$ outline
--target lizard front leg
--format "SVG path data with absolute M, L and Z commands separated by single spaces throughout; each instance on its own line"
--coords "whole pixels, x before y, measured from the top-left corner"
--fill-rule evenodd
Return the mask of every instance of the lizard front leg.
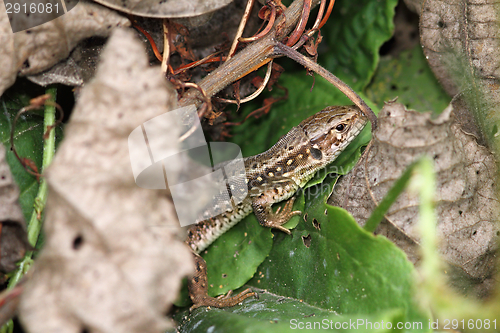
M 252 198 L 252 207 L 259 222 L 262 226 L 278 229 L 288 234 L 292 234 L 289 230 L 283 227 L 282 225 L 289 221 L 293 216 L 302 214 L 302 211 L 292 211 L 294 200 L 295 202 L 295 197 L 291 197 L 285 204 L 282 210 L 280 206 L 274 213 L 271 206 L 278 201 L 284 196 L 284 192 L 295 192 L 297 186 L 291 180 L 289 184 L 282 184 L 278 187 L 273 188 L 263 192 L 257 196 Z
M 234 296 L 231 296 L 233 291 L 229 291 L 226 295 L 222 295 L 216 298 L 208 296 L 208 287 L 206 263 L 202 257 L 193 252 L 195 263 L 195 274 L 188 282 L 189 295 L 194 305 L 190 309 L 190 311 L 202 306 L 210 306 L 219 308 L 235 306 L 240 303 L 245 299 L 253 296 L 257 297 L 257 294 L 249 288 Z

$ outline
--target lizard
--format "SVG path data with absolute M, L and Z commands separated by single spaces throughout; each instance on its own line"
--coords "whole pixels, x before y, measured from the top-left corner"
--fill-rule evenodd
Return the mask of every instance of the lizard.
M 188 281 L 189 294 L 193 304 L 191 310 L 205 305 L 218 308 L 235 306 L 247 298 L 258 295 L 249 288 L 233 297 L 231 290 L 225 295 L 214 298 L 209 296 L 206 268 L 206 263 L 199 253 L 204 250 L 221 235 L 239 222 L 253 211 L 262 226 L 274 228 L 291 235 L 291 232 L 282 226 L 293 216 L 300 215 L 302 211 L 293 211 L 294 194 L 310 180 L 316 172 L 334 161 L 338 156 L 361 131 L 367 123 L 367 118 L 357 106 L 330 106 L 307 118 L 279 139 L 277 143 L 268 150 L 260 154 L 244 158 L 245 174 L 248 192 L 244 200 L 222 214 L 197 223 L 189 228 L 185 242 L 192 250 L 195 260 L 195 273 Z M 273 212 L 272 205 L 283 200 L 288 200 L 283 207 Z

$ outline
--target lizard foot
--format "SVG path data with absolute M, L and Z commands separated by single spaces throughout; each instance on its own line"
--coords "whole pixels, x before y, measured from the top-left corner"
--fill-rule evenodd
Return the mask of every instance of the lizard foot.
M 193 277 L 189 281 L 188 285 L 189 291 L 189 295 L 194 305 L 189 309 L 191 311 L 199 307 L 205 306 L 218 307 L 216 308 L 231 307 L 240 303 L 246 298 L 254 296 L 258 299 L 258 295 L 249 288 L 234 296 L 232 296 L 232 291 L 229 291 L 226 295 L 222 295 L 216 298 L 210 297 L 208 294 L 208 289 L 206 265 L 205 260 L 197 254 L 193 253 L 195 261 L 195 267 L 196 271 Z
M 199 307 L 207 306 L 220 308 L 227 307 L 231 307 L 236 305 L 240 303 L 247 298 L 253 296 L 258 298 L 258 295 L 249 288 L 232 297 L 232 289 L 226 295 L 222 295 L 216 298 L 211 297 L 207 294 L 203 295 L 197 295 L 193 298 L 191 295 L 194 305 L 190 307 L 190 311 L 191 311 Z
M 290 230 L 286 229 L 282 225 L 289 221 L 294 215 L 299 215 L 303 212 L 299 211 L 292 211 L 293 205 L 296 197 L 292 197 L 287 201 L 283 207 L 279 207 L 274 214 L 269 206 L 269 212 L 265 216 L 264 221 L 259 221 L 263 226 L 277 229 L 286 233 L 289 235 L 291 234 Z

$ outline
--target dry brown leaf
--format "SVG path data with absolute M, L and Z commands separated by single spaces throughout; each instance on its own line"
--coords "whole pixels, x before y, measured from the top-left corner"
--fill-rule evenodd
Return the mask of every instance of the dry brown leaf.
M 143 48 L 130 31 L 117 30 L 109 40 L 94 80 L 84 87 L 53 163 L 45 175 L 49 185 L 49 193 L 45 226 L 46 243 L 34 265 L 34 275 L 26 286 L 20 305 L 20 318 L 29 332 L 81 332 L 87 330 L 99 332 L 161 332 L 169 326 L 169 322 L 164 315 L 178 295 L 182 277 L 192 272 L 192 259 L 190 251 L 183 242 L 183 238 L 171 200 L 167 198 L 166 191 L 141 189 L 135 184 L 129 157 L 128 136 L 137 127 L 146 121 L 176 107 L 176 92 L 162 76 L 159 68 L 150 68 Z M 172 124 L 170 130 L 165 133 L 167 146 L 177 147 L 177 125 Z
M 486 140 L 495 151 L 500 152 L 498 129 L 500 118 L 500 111 L 497 106 L 500 101 L 500 87 L 499 83 L 500 75 L 500 27 L 498 19 L 500 3 L 492 0 L 476 0 L 472 1 L 456 0 L 447 1 L 437 0 L 427 0 L 422 3 L 420 25 L 422 46 L 431 68 L 447 92 L 452 96 L 461 93 L 466 103 L 460 102 L 454 105 L 457 119 L 463 126 L 466 131 L 473 133 L 478 137 Z
M 475 138 L 463 132 L 450 115 L 451 108 L 447 109 L 438 119 L 432 120 L 429 115 L 406 110 L 403 105 L 395 102 L 388 102 L 379 114 L 379 128 L 374 134 L 373 145 L 368 153 L 352 172 L 340 180 L 331 199 L 332 204 L 345 208 L 353 215 L 359 224 L 363 225 L 375 207 L 372 196 L 378 203 L 411 163 L 423 155 L 429 155 L 434 161 L 437 184 L 436 195 L 438 223 L 437 230 L 440 240 L 440 251 L 446 261 L 457 269 L 449 272 L 455 284 L 463 285 L 481 283 L 492 276 L 495 265 L 495 256 L 499 231 L 498 220 L 500 205 L 496 195 L 495 178 L 497 169 L 493 155 L 485 148 L 477 144 Z M 383 234 L 394 242 L 406 252 L 410 260 L 415 263 L 419 262 L 418 245 L 420 238 L 417 226 L 419 201 L 417 196 L 404 192 L 392 206 L 386 215 L 387 221 L 379 226 L 375 233 Z M 488 292 L 482 285 L 475 292 L 481 294 Z M 469 280 L 464 283 L 463 274 Z
M 0 96 L 15 80 L 17 75 L 28 75 L 38 73 L 49 68 L 68 56 L 71 50 L 82 40 L 94 35 L 107 36 L 114 27 L 121 26 L 129 26 L 129 20 L 113 11 L 94 3 L 82 0 L 68 13 L 54 20 L 24 31 L 13 33 L 6 13 L 4 3 L 0 0 L 0 49 L 0 90 Z
M 423 0 L 404 0 L 405 3 L 408 8 L 414 12 L 418 14 L 420 14 Z
M 5 158 L 5 148 L 0 142 L 0 221 L 1 225 L 0 234 L 0 272 L 5 273 L 16 269 L 16 262 L 20 260 L 24 257 L 26 250 L 30 248 L 26 234 L 26 227 L 21 208 L 18 202 L 19 194 L 19 190 L 13 178 Z
M 457 82 L 452 72 L 453 68 L 447 68 L 446 57 L 459 57 L 464 51 L 467 59 L 482 79 L 495 79 L 500 77 L 500 70 L 498 65 L 500 60 L 500 42 L 497 37 L 499 30 L 496 14 L 500 8 L 500 4 L 491 0 L 476 0 L 469 2 L 461 0 L 455 0 L 446 2 L 437 0 L 428 0 L 423 3 L 421 18 L 421 35 L 424 51 L 434 72 L 447 92 L 453 96 L 463 89 L 463 82 Z
M 207 14 L 229 4 L 233 0 L 159 0 L 161 1 L 153 0 L 97 0 L 95 1 L 109 7 L 132 15 L 159 18 L 168 18 L 191 17 Z

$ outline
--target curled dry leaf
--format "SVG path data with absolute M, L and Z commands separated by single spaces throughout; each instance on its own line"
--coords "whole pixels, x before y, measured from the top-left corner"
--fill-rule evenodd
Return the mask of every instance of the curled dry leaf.
M 47 86 L 51 84 L 58 83 L 70 86 L 81 86 L 93 78 L 97 66 L 100 58 L 100 55 L 105 44 L 105 38 L 93 38 L 85 39 L 74 48 L 69 57 L 61 61 L 47 70 L 37 74 L 26 76 L 31 81 L 42 86 Z
M 84 87 L 65 132 L 65 138 L 46 174 L 49 190 L 45 226 L 46 243 L 35 263 L 33 276 L 23 293 L 20 308 L 20 318 L 30 332 L 81 332 L 87 330 L 102 332 L 161 332 L 170 325 L 164 315 L 177 296 L 182 277 L 192 272 L 192 259 L 190 251 L 184 244 L 173 205 L 164 190 L 149 190 L 140 188 L 135 184 L 128 149 L 128 137 L 133 130 L 148 120 L 175 108 L 177 94 L 162 76 L 159 68 L 150 68 L 143 48 L 130 31 L 117 30 L 110 39 L 104 51 L 94 80 Z M 165 134 L 165 144 L 173 150 L 177 147 L 178 128 L 174 123 Z
M 21 32 L 13 33 L 2 0 L 0 0 L 0 48 L 0 89 L 0 95 L 14 82 L 17 75 L 28 75 L 37 73 L 47 69 L 68 56 L 71 50 L 82 40 L 94 35 L 107 36 L 112 29 L 117 26 L 125 26 L 129 25 L 128 19 L 111 10 L 94 3 L 82 0 L 69 12 L 49 22 Z
M 159 18 L 169 18 L 192 17 L 207 14 L 230 3 L 232 0 L 147 0 L 97 0 L 95 1 L 109 7 L 132 15 Z
M 488 292 L 489 285 L 481 283 L 492 276 L 495 265 L 495 255 L 497 248 L 498 220 L 500 205 L 496 195 L 495 177 L 497 169 L 493 155 L 483 146 L 478 145 L 474 137 L 464 133 L 454 121 L 448 108 L 437 120 L 432 120 L 429 115 L 406 110 L 402 104 L 389 101 L 379 113 L 379 129 L 374 133 L 373 146 L 352 172 L 340 180 L 330 200 L 332 204 L 345 208 L 353 215 L 359 224 L 363 225 L 375 207 L 373 199 L 380 202 L 394 183 L 411 163 L 423 155 L 433 157 L 437 182 L 436 197 L 436 211 L 438 218 L 437 232 L 440 238 L 440 252 L 453 269 L 448 271 L 455 284 L 463 286 L 477 284 L 475 292 L 482 295 Z M 378 227 L 376 233 L 383 234 L 403 249 L 413 263 L 419 262 L 418 196 L 405 191 L 391 207 L 386 216 L 387 220 Z
M 498 19 L 500 3 L 492 0 L 476 0 L 472 1 L 456 0 L 447 1 L 435 0 L 422 1 L 420 22 L 421 40 L 424 52 L 433 71 L 447 92 L 453 97 L 460 92 L 465 101 L 454 104 L 457 120 L 462 124 L 465 130 L 472 133 L 488 142 L 493 150 L 500 152 L 500 138 L 498 134 L 500 118 L 500 111 L 498 107 L 500 100 L 500 87 L 499 83 L 500 73 L 500 27 Z
M 1 225 L 0 232 L 0 272 L 5 273 L 16 269 L 16 262 L 20 260 L 24 257 L 25 253 L 30 247 L 27 240 L 25 223 L 21 208 L 18 202 L 19 190 L 13 178 L 5 158 L 5 148 L 0 142 L 0 221 Z

